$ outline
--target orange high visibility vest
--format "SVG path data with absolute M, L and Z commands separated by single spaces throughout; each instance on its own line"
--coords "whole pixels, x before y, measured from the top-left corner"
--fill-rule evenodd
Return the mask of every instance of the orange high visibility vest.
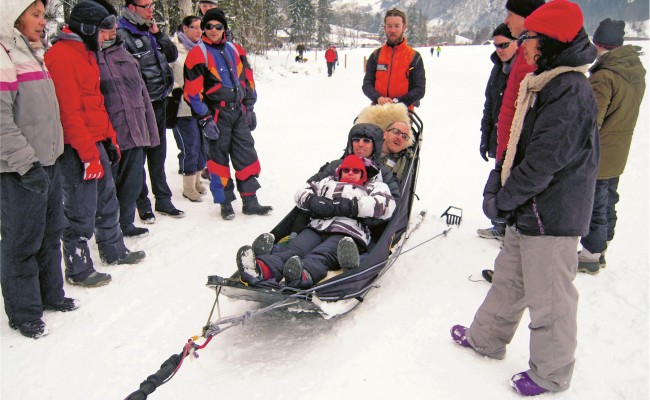
M 386 45 L 378 49 L 377 65 L 375 75 L 375 89 L 384 97 L 394 98 L 403 96 L 407 94 L 409 90 L 410 65 L 415 54 L 415 50 L 406 44 L 405 40 L 394 48 Z

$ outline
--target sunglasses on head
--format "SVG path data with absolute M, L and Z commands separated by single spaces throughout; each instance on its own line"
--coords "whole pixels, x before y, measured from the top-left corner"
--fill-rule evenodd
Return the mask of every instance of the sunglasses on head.
M 512 42 L 513 41 L 507 41 L 507 42 L 496 44 L 498 43 L 493 43 L 494 47 L 500 49 L 505 49 L 509 47 Z
M 354 174 L 358 174 L 362 172 L 362 170 L 357 168 L 342 168 L 341 171 L 346 174 L 352 173 Z
M 400 136 L 403 140 L 407 141 L 411 138 L 410 137 L 407 133 L 401 131 L 397 128 L 392 128 L 387 131 L 389 131 L 395 135 L 398 136 Z
M 352 141 L 355 142 L 362 142 L 368 144 L 373 142 L 373 140 L 369 138 L 353 138 Z
M 205 30 L 211 30 L 215 29 L 219 31 L 223 30 L 224 29 L 224 25 L 220 24 L 211 24 L 209 23 L 205 25 Z
M 537 39 L 543 36 L 541 35 L 529 35 L 527 31 L 524 31 L 522 35 L 518 38 L 518 46 L 521 46 L 522 43 L 527 40 L 536 39 Z

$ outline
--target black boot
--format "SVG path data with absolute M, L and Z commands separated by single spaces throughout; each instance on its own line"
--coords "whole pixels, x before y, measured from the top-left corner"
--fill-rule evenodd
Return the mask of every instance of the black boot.
M 224 220 L 232 220 L 235 216 L 234 210 L 231 204 L 232 203 L 221 203 L 221 215 Z
M 246 215 L 267 215 L 274 209 L 270 206 L 264 206 L 260 205 L 255 194 L 251 196 L 243 196 L 242 199 L 243 203 L 243 207 L 242 212 Z

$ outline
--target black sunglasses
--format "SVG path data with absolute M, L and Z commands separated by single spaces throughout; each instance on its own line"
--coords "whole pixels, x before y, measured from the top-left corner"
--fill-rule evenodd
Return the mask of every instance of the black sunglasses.
M 342 168 L 341 171 L 346 174 L 350 173 L 351 172 L 355 174 L 358 174 L 362 172 L 362 170 L 357 168 Z
M 498 43 L 493 43 L 494 47 L 500 49 L 505 49 L 509 47 L 512 42 L 513 41 L 507 41 L 507 42 L 496 44 Z
M 219 31 L 223 30 L 224 29 L 224 25 L 220 24 L 211 24 L 209 23 L 205 25 L 205 30 L 211 30 L 215 29 Z
M 528 35 L 527 31 L 523 31 L 525 32 L 518 38 L 518 46 L 521 46 L 522 43 L 527 40 L 536 39 L 537 39 L 543 36 L 541 35 Z

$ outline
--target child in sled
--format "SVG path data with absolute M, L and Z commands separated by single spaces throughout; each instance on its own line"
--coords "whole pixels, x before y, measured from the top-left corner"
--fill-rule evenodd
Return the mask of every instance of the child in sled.
M 329 270 L 338 268 L 351 269 L 359 266 L 359 253 L 358 246 L 365 250 L 370 240 L 370 233 L 364 219 L 369 218 L 386 220 L 391 217 L 395 208 L 395 202 L 387 185 L 381 181 L 381 176 L 370 160 L 349 154 L 343 161 L 334 175 L 318 181 L 308 183 L 294 195 L 297 207 L 310 213 L 310 222 L 296 237 L 291 240 L 286 248 L 276 253 L 271 254 L 274 238 L 270 233 L 262 234 L 253 242 L 253 246 L 243 246 L 238 250 L 236 262 L 243 281 L 255 285 L 266 280 L 280 282 L 283 278 L 287 286 L 303 289 L 309 288 L 324 278 Z M 372 177 L 369 181 L 368 174 Z

